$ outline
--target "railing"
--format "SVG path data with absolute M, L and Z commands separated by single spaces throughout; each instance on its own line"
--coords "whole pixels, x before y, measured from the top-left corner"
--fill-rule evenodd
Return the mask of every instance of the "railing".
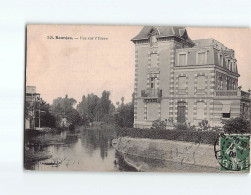
M 241 97 L 248 98 L 250 97 L 250 93 L 243 91 L 241 91 Z
M 145 97 L 158 98 L 162 97 L 162 90 L 160 89 L 148 89 L 144 90 L 141 90 L 141 97 Z
M 237 96 L 238 95 L 238 91 L 236 90 L 219 90 L 215 92 L 216 96 Z

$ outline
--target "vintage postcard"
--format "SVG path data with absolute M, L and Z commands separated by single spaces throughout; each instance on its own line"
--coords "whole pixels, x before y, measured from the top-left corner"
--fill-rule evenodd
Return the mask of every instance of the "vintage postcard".
M 209 28 L 170 26 L 102 26 L 80 25 L 27 25 L 26 76 L 24 116 L 24 169 L 43 171 L 100 171 L 179 172 L 245 173 L 250 172 L 250 124 L 251 112 L 250 105 L 251 71 L 250 67 L 251 37 L 251 30 L 247 28 Z

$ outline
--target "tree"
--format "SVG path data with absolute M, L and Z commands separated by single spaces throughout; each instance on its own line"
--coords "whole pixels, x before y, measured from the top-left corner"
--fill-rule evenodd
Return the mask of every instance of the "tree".
M 121 105 L 117 110 L 117 114 L 115 114 L 115 124 L 120 127 L 133 127 L 134 117 L 134 108 L 133 103 L 127 103 L 129 104 Z
M 109 99 L 110 95 L 110 92 L 105 90 L 104 90 L 101 97 L 100 102 L 100 108 L 101 114 L 102 116 L 106 115 L 110 113 L 111 104 L 111 100 Z
M 55 127 L 56 125 L 56 118 L 51 112 L 51 106 L 45 101 L 41 98 L 39 100 L 34 102 L 35 118 L 35 126 L 38 127 L 39 125 L 39 117 L 40 119 L 40 126 L 43 127 Z
M 74 126 L 75 124 L 79 124 L 82 122 L 77 111 L 75 110 L 73 106 L 76 104 L 76 100 L 73 98 L 68 98 L 68 97 L 67 93 L 64 98 L 60 97 L 57 97 L 59 98 L 53 100 L 52 108 L 52 112 L 56 119 L 56 123 L 58 127 L 59 126 L 63 117 L 66 117 Z
M 77 105 L 77 111 L 78 111 L 80 116 L 82 119 L 82 123 L 86 125 L 88 122 L 88 118 L 87 116 L 88 112 L 87 103 L 87 99 L 83 94 L 81 102 Z
M 95 96 L 92 92 L 92 94 L 88 94 L 87 99 L 87 117 L 90 122 L 93 122 L 95 117 L 96 117 L 99 110 L 100 110 L 99 107 L 99 98 L 96 94 Z
M 122 103 L 120 104 L 124 105 L 124 97 L 121 97 L 121 101 Z
M 70 123 L 74 125 L 77 124 L 81 124 L 81 117 L 79 113 L 76 109 L 73 109 L 68 113 L 67 118 Z
M 233 118 L 226 120 L 224 120 L 222 121 L 223 125 L 223 129 L 225 133 L 229 133 L 232 134 L 237 133 L 235 134 L 244 133 L 250 133 L 250 124 L 248 120 L 241 117 L 235 117 L 237 118 Z
M 105 90 L 102 93 L 101 99 L 96 95 L 92 93 L 93 94 L 88 94 L 87 97 L 83 96 L 82 99 L 82 100 L 77 106 L 77 110 L 82 118 L 85 122 L 85 123 L 90 122 L 97 121 L 101 121 L 105 122 L 109 121 L 109 123 L 114 119 L 110 118 L 114 115 L 111 114 L 115 111 L 115 107 L 112 103 L 110 99 L 110 92 Z

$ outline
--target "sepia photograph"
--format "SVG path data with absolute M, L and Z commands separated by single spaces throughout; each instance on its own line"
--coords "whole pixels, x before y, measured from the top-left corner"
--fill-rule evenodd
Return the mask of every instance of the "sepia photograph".
M 224 195 L 250 194 L 251 187 L 250 160 L 251 103 L 251 23 L 250 0 L 227 1 L 207 0 L 178 1 L 164 0 L 70 0 L 0 0 L 0 68 L 0 195 L 144 195 Z
M 24 112 L 24 169 L 35 171 L 81 171 L 104 172 L 155 172 L 250 173 L 250 127 L 251 111 L 250 107 L 251 95 L 250 45 L 251 33 L 250 28 L 218 28 L 171 26 L 108 26 L 86 25 L 35 25 L 29 24 L 26 28 L 26 72 Z

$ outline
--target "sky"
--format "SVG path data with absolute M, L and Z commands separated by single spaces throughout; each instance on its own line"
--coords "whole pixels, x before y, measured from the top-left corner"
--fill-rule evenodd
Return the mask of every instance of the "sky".
M 32 86 L 36 86 L 37 91 L 45 101 L 51 104 L 53 100 L 58 97 L 64 97 L 66 94 L 80 102 L 83 96 L 92 93 L 101 96 L 103 90 L 107 90 L 111 92 L 111 99 L 114 104 L 124 96 L 126 103 L 131 101 L 134 87 L 134 56 L 134 45 L 130 40 L 139 33 L 143 26 L 96 26 L 74 25 L 29 25 L 27 29 L 26 80 L 26 85 Z M 186 27 L 189 36 L 192 40 L 213 38 L 222 43 L 227 47 L 235 50 L 235 56 L 237 60 L 238 69 L 240 76 L 238 85 L 242 85 L 243 90 L 248 90 L 251 86 L 250 80 L 251 78 L 251 70 L 249 67 L 251 60 L 249 56 L 251 53 L 251 33 L 250 29 L 240 28 L 208 28 Z M 56 39 L 56 36 L 61 37 L 71 37 L 74 39 Z M 49 39 L 48 36 L 53 36 L 54 39 Z

